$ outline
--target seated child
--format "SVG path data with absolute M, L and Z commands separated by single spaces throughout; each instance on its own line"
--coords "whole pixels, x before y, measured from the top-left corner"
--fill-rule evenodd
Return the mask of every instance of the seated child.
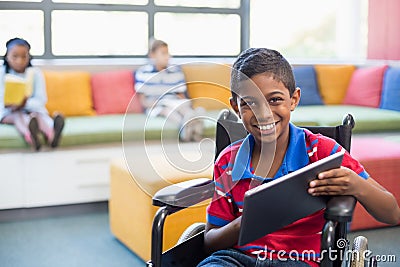
M 215 162 L 214 175 L 216 188 L 212 201 L 207 209 L 207 222 L 204 240 L 206 250 L 213 254 L 201 262 L 198 266 L 318 266 L 318 259 L 307 257 L 307 252 L 313 251 L 320 254 L 321 232 L 324 224 L 323 209 L 270 234 L 243 246 L 237 245 L 245 192 L 255 184 L 280 177 L 344 149 L 333 140 L 298 127 L 290 123 L 291 112 L 296 108 L 300 99 L 300 89 L 295 87 L 295 81 L 290 64 L 279 52 L 264 48 L 250 48 L 240 54 L 233 66 L 231 77 L 231 105 L 241 119 L 249 134 L 246 138 L 229 146 L 222 151 Z M 353 195 L 375 219 L 388 224 L 398 224 L 400 219 L 400 209 L 393 195 L 375 181 L 349 153 L 345 152 L 341 168 L 333 169 L 319 174 L 317 179 L 310 182 L 308 191 L 312 196 L 330 195 Z M 295 250 L 299 256 L 293 259 L 289 253 Z
M 167 44 L 160 40 L 153 40 L 151 44 L 149 55 L 153 63 L 141 67 L 135 73 L 135 87 L 139 96 L 144 109 L 149 116 L 161 116 L 165 117 L 173 123 L 180 127 L 180 139 L 183 141 L 197 141 L 201 140 L 203 132 L 203 124 L 199 117 L 203 115 L 204 109 L 201 108 L 193 109 L 190 101 L 187 96 L 187 89 L 184 74 L 179 66 L 173 66 L 169 65 L 169 61 L 170 57 Z
M 40 69 L 32 67 L 30 51 L 31 46 L 26 40 L 19 38 L 13 38 L 6 43 L 6 53 L 4 57 L 4 65 L 0 70 L 0 123 L 11 124 L 15 126 L 19 133 L 23 136 L 25 141 L 37 151 L 41 148 L 39 134 L 42 133 L 47 141 L 48 145 L 54 148 L 58 146 L 64 125 L 64 118 L 59 113 L 51 119 L 45 106 L 47 101 L 47 97 L 44 77 Z M 4 103 L 5 97 L 5 90 L 7 82 L 12 79 L 16 79 L 25 84 L 31 88 L 29 96 L 26 96 L 21 103 Z

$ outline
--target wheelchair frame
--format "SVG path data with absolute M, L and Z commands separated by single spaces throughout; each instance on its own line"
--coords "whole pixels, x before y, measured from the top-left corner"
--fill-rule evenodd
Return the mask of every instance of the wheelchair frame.
M 200 178 L 168 186 L 158 191 L 153 198 L 153 205 L 160 207 L 157 212 L 153 220 L 152 237 L 151 260 L 147 262 L 147 266 L 159 267 L 176 266 L 194 266 L 207 256 L 203 250 L 204 240 L 203 241 L 204 230 L 182 243 L 175 246 L 162 254 L 163 233 L 164 223 L 167 216 L 185 208 L 199 203 L 212 197 L 214 190 L 214 184 L 212 180 L 205 178 Z M 336 257 L 338 260 L 333 262 L 327 257 L 323 258 L 320 265 L 322 267 L 339 267 L 343 264 L 339 257 L 348 247 L 338 247 L 336 241 L 340 239 L 347 239 L 347 224 L 351 221 L 354 208 L 357 200 L 352 196 L 334 196 L 328 201 L 324 215 L 326 222 L 322 231 L 321 251 L 324 250 L 336 251 Z M 227 146 L 233 142 L 243 138 L 247 133 L 242 124 L 238 120 L 237 116 L 231 111 L 226 109 L 221 111 L 218 118 L 216 132 L 216 149 L 215 158 Z M 320 133 L 334 139 L 343 147 L 350 152 L 352 130 L 355 124 L 354 119 L 350 113 L 344 116 L 341 126 L 316 126 L 304 127 L 315 133 Z M 202 248 L 196 250 L 197 254 L 188 253 L 188 248 L 195 248 Z

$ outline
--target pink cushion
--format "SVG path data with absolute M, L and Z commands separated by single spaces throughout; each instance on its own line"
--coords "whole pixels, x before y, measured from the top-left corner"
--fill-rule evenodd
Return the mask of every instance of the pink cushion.
M 93 74 L 91 80 L 92 91 L 94 106 L 97 114 L 122 114 L 126 112 L 131 113 L 142 113 L 142 107 L 137 97 L 132 98 L 135 94 L 133 72 L 129 70 L 124 70 L 122 71 L 110 71 L 101 73 Z
M 384 64 L 383 66 L 362 68 L 356 69 L 353 74 L 350 81 L 343 104 L 365 106 L 378 108 L 380 104 L 384 73 L 388 66 Z
M 357 138 L 353 138 L 352 143 L 351 149 L 351 153 L 353 157 L 360 161 L 370 160 L 385 159 L 396 158 L 400 159 L 400 142 L 395 142 L 381 138 L 377 137 L 359 137 Z

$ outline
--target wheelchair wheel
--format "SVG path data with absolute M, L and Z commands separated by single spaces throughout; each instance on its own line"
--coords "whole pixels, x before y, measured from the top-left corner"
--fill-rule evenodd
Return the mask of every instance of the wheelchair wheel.
M 368 248 L 368 242 L 366 237 L 362 236 L 359 236 L 354 239 L 353 245 L 352 256 L 350 267 L 364 267 L 365 265 L 365 252 Z
M 199 233 L 205 230 L 205 223 L 195 223 L 191 225 L 182 233 L 182 234 L 177 242 L 177 244 L 183 243 L 185 241 Z

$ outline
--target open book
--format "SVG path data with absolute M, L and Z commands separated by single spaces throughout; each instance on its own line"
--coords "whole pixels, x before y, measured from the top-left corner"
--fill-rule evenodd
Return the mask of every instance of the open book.
M 340 168 L 345 151 L 343 148 L 341 151 L 312 163 L 300 169 L 272 181 L 249 190 L 245 194 L 241 225 L 239 237 L 239 245 L 243 245 L 264 236 L 277 230 L 317 211 L 325 207 L 328 197 L 320 196 L 313 196 L 308 193 L 309 182 L 317 178 L 318 174 L 324 171 L 335 168 Z
M 25 78 L 21 77 L 11 74 L 6 74 L 4 84 L 4 106 L 13 105 L 20 105 L 26 97 L 30 97 L 32 93 L 33 87 L 33 73 L 29 70 Z

